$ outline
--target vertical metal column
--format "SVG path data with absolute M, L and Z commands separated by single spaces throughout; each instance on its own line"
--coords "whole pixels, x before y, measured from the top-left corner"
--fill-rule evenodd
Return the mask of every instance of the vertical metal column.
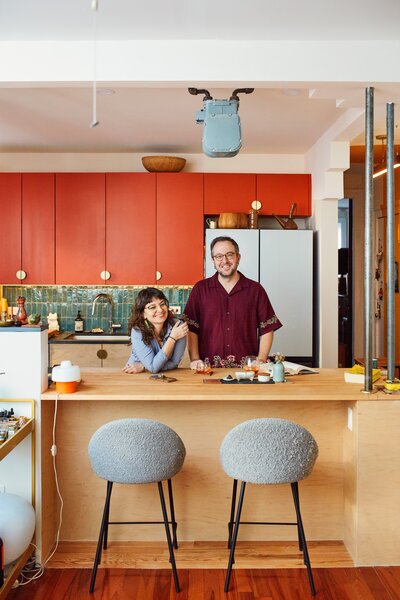
M 373 248 L 374 244 L 373 229 L 373 214 L 374 206 L 373 183 L 373 164 L 374 158 L 373 135 L 374 107 L 374 87 L 366 88 L 365 106 L 366 110 L 365 129 L 365 242 L 364 267 L 364 302 L 365 312 L 364 345 L 365 367 L 365 380 L 364 391 L 368 392 L 372 391 L 372 340 L 374 320 L 373 291 L 374 281 L 372 276 L 373 268 Z
M 395 274 L 394 247 L 394 220 L 395 216 L 394 203 L 394 103 L 386 103 L 387 146 L 386 158 L 387 164 L 387 191 L 386 195 L 387 211 L 387 312 L 387 349 L 388 369 L 387 380 L 393 381 L 395 377 L 395 298 L 394 294 Z

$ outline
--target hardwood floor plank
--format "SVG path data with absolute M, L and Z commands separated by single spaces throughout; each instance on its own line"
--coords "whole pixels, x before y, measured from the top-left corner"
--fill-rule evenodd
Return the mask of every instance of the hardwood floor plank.
M 223 591 L 226 569 L 179 569 L 179 575 L 182 591 L 179 595 L 175 592 L 171 569 L 133 569 L 99 569 L 94 594 L 89 594 L 90 569 L 47 569 L 43 577 L 27 586 L 11 590 L 7 600 L 220 600 L 312 600 L 306 571 L 302 569 L 233 569 L 230 590 L 226 595 Z M 314 577 L 318 600 L 400 600 L 400 567 L 369 567 L 367 568 L 355 568 L 313 569 Z

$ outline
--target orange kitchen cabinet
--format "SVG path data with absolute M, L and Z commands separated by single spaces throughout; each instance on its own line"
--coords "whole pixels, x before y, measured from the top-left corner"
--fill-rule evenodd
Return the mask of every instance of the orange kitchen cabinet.
M 105 270 L 105 173 L 62 173 L 56 175 L 56 284 L 80 284 L 85 285 L 105 283 L 100 274 Z
M 51 173 L 23 173 L 22 178 L 22 253 L 21 268 L 27 273 L 23 284 L 55 284 L 55 175 Z
M 244 212 L 248 213 L 251 208 L 251 202 L 256 199 L 256 174 L 216 173 L 204 173 L 204 214 L 219 214 L 223 212 Z
M 0 173 L 0 204 L 1 208 L 0 231 L 0 284 L 13 283 L 19 282 L 16 278 L 16 273 L 21 267 L 21 239 L 22 241 L 21 231 L 22 178 L 21 174 L 15 173 Z
M 257 177 L 257 198 L 263 204 L 259 214 L 269 215 L 273 214 L 282 215 L 288 215 L 291 204 L 296 203 L 297 207 L 294 216 L 304 217 L 311 216 L 312 212 L 311 201 L 311 175 L 307 174 L 259 174 Z
M 203 175 L 199 173 L 157 173 L 157 239 L 156 268 L 160 275 L 157 281 L 158 285 L 191 285 L 203 278 L 204 260 L 203 250 L 204 242 L 203 217 Z
M 55 280 L 54 235 L 54 175 L 43 173 L 1 173 L 0 178 L 0 202 L 3 209 L 3 217 L 0 221 L 0 282 L 10 284 L 22 283 L 26 285 L 41 283 L 53 284 Z
M 107 173 L 106 178 L 106 246 L 105 259 L 106 269 L 110 274 L 110 279 L 106 282 L 112 285 L 119 284 L 144 285 L 155 282 L 156 262 L 156 175 L 152 173 Z

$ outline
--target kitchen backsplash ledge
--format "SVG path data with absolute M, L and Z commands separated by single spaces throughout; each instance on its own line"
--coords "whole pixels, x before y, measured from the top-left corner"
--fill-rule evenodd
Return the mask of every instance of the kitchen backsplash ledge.
M 3 297 L 7 298 L 9 306 L 17 306 L 17 296 L 25 296 L 25 307 L 27 315 L 34 313 L 41 314 L 42 319 L 45 323 L 49 312 L 56 312 L 61 329 L 65 331 L 73 331 L 75 318 L 79 309 L 84 321 L 85 330 L 100 327 L 107 331 L 109 314 L 109 304 L 103 300 L 96 303 L 95 313 L 92 317 L 92 304 L 95 297 L 98 293 L 107 293 L 112 296 L 114 303 L 113 319 L 115 323 L 121 323 L 123 332 L 127 330 L 127 324 L 131 313 L 132 305 L 139 291 L 147 286 L 15 286 L 3 285 Z M 185 306 L 192 286 L 150 286 L 160 288 L 168 299 L 171 306 L 180 306 L 182 313 Z

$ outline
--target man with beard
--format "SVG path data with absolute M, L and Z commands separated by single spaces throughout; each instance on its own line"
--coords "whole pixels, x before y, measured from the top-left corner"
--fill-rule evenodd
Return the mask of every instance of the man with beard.
M 200 281 L 195 285 L 189 297 L 184 313 L 189 326 L 188 345 L 192 369 L 202 369 L 204 359 L 208 358 L 214 367 L 225 366 L 240 366 L 244 356 L 255 355 L 264 363 L 267 359 L 272 345 L 274 332 L 282 326 L 273 309 L 266 292 L 260 284 L 244 276 L 238 269 L 241 258 L 237 242 L 230 237 L 222 236 L 214 239 L 211 243 L 211 254 L 216 272 L 214 276 Z

